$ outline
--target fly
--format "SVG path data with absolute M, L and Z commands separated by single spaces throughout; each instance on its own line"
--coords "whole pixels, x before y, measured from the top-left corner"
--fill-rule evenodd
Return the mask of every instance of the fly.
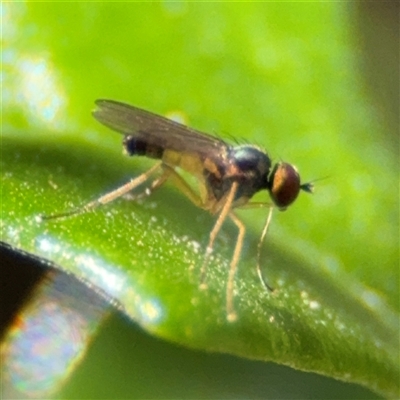
M 243 244 L 246 229 L 243 223 L 234 212 L 235 208 L 265 207 L 270 209 L 258 244 L 257 271 L 263 285 L 269 290 L 273 290 L 262 277 L 260 265 L 261 248 L 270 223 L 274 206 L 283 211 L 294 202 L 301 190 L 311 193 L 313 189 L 312 183 L 301 184 L 299 174 L 294 166 L 285 162 L 279 162 L 274 165 L 266 152 L 254 145 L 244 145 L 232 146 L 220 139 L 193 129 L 163 117 L 127 104 L 111 100 L 97 100 L 93 116 L 102 124 L 124 135 L 123 146 L 126 154 L 130 156 L 143 156 L 160 160 L 147 171 L 120 187 L 83 206 L 65 213 L 43 216 L 42 219 L 54 219 L 90 211 L 99 206 L 110 202 L 149 181 L 149 186 L 134 196 L 135 199 L 147 196 L 164 184 L 167 180 L 174 184 L 197 206 L 218 217 L 210 233 L 208 243 L 200 272 L 200 289 L 206 289 L 206 273 L 215 240 L 223 224 L 229 217 L 239 230 L 230 265 L 226 289 L 226 316 L 228 321 L 233 322 L 237 317 L 234 305 L 234 280 Z M 262 190 L 268 190 L 272 202 L 249 202 L 253 195 Z M 198 191 L 194 190 L 178 172 L 178 168 L 192 175 L 197 181 Z

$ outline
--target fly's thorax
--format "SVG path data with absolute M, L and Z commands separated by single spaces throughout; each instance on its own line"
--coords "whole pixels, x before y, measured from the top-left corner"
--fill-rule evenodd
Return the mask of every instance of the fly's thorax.
M 303 189 L 300 183 L 300 176 L 296 168 L 291 164 L 283 162 L 278 162 L 274 167 L 269 177 L 269 187 L 268 187 L 271 198 L 276 206 L 282 210 L 286 209 L 291 204 L 294 202 L 298 195 L 300 190 Z
M 218 201 L 222 199 L 229 191 L 233 182 L 237 182 L 238 186 L 234 201 L 237 205 L 239 200 L 243 198 L 249 199 L 256 193 L 262 189 L 268 189 L 268 177 L 271 166 L 271 161 L 265 152 L 254 146 L 245 145 L 230 148 L 227 154 L 217 163 L 215 162 L 210 165 L 204 161 L 204 176 L 207 187 L 207 191 Z
M 239 185 L 237 198 L 244 197 L 250 198 L 260 190 L 268 188 L 268 178 L 271 168 L 271 160 L 267 154 L 258 147 L 249 145 L 243 145 L 232 148 L 230 156 L 230 167 L 228 173 L 234 180 L 239 182 Z
M 139 137 L 135 136 L 128 135 L 124 137 L 123 142 L 124 151 L 127 155 L 132 156 L 136 155 L 141 156 L 145 156 L 150 158 L 161 159 L 163 156 L 164 150 L 162 146 L 155 144 L 151 144 L 147 141 Z
M 250 199 L 254 194 L 263 189 L 268 189 L 268 178 L 271 167 L 271 161 L 267 154 L 257 147 L 249 145 L 242 145 L 230 149 L 223 163 L 219 164 L 217 171 L 210 168 L 205 168 L 204 174 L 208 189 L 208 191 L 212 193 L 216 200 L 220 200 L 230 189 L 233 182 L 237 182 L 238 186 L 235 198 L 235 205 L 241 199 Z

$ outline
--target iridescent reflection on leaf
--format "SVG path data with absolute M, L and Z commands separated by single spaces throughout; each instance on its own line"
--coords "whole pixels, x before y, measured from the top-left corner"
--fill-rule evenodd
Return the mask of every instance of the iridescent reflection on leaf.
M 82 359 L 89 344 L 101 323 L 108 314 L 108 300 L 71 276 L 60 272 L 51 272 L 36 289 L 29 302 L 16 317 L 5 338 L 2 348 L 2 359 L 3 393 L 4 397 L 42 398 L 47 397 L 59 388 L 71 374 Z

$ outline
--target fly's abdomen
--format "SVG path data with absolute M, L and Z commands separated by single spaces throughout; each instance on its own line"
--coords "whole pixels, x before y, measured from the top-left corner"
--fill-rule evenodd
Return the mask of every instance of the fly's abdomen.
M 130 156 L 138 155 L 139 156 L 145 156 L 150 158 L 159 159 L 163 157 L 164 150 L 161 145 L 153 144 L 148 143 L 147 141 L 140 138 L 129 135 L 124 137 L 123 144 L 126 153 Z

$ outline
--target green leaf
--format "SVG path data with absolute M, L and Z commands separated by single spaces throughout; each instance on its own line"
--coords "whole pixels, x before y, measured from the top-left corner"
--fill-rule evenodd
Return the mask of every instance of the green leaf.
M 373 100 L 364 93 L 351 38 L 353 9 L 341 4 L 292 4 L 290 11 L 278 4 L 214 4 L 212 10 L 208 4 L 90 4 L 6 5 L 6 16 L 18 26 L 18 34 L 8 29 L 8 43 L 5 49 L 5 72 L 11 76 L 3 97 L 1 239 L 15 247 L 44 258 L 105 291 L 120 303 L 125 313 L 151 333 L 189 347 L 234 354 L 248 358 L 275 362 L 362 385 L 389 398 L 398 395 L 399 239 L 397 157 Z M 314 196 L 303 195 L 284 213 L 275 212 L 263 252 L 263 273 L 277 293 L 266 293 L 255 274 L 257 241 L 266 215 L 264 210 L 238 211 L 248 230 L 235 284 L 235 304 L 239 319 L 234 324 L 226 321 L 225 296 L 228 269 L 237 235 L 235 226 L 227 221 L 218 237 L 207 275 L 209 290 L 199 291 L 199 271 L 214 218 L 191 204 L 179 191 L 167 184 L 150 197 L 137 203 L 122 198 L 93 212 L 62 220 L 38 221 L 38 215 L 62 212 L 94 199 L 135 177 L 154 164 L 143 158 L 128 158 L 121 155 L 121 136 L 102 127 L 89 116 L 94 100 L 99 97 L 123 100 L 163 115 L 179 111 L 190 126 L 209 132 L 224 132 L 267 148 L 272 157 L 297 164 L 303 181 L 327 177 L 317 182 Z M 73 20 L 74 32 L 64 33 Z M 265 192 L 255 200 L 266 201 Z

